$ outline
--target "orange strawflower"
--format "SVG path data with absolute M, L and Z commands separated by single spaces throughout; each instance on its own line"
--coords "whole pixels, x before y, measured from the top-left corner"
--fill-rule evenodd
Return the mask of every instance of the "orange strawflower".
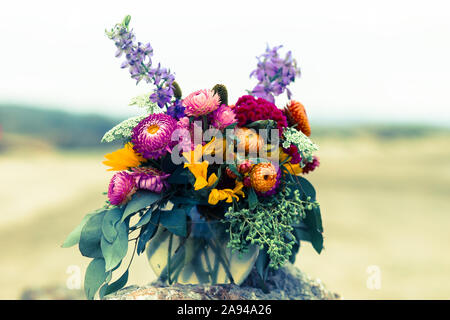
M 251 184 L 252 188 L 259 192 L 264 193 L 270 190 L 276 184 L 277 176 L 277 171 L 272 163 L 259 163 L 254 166 L 250 172 L 250 176 Z
M 292 122 L 292 124 L 297 124 L 297 129 L 302 132 L 307 136 L 309 137 L 311 134 L 311 129 L 307 116 L 306 111 L 304 107 L 300 102 L 292 100 L 288 104 L 285 109 L 285 112 L 288 118 L 289 122 Z

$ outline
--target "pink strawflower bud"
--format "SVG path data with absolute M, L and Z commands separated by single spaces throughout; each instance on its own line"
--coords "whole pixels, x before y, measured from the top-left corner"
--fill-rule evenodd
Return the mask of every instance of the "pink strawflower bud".
M 222 105 L 216 110 L 212 113 L 212 119 L 211 124 L 216 128 L 220 130 L 224 129 L 230 125 L 237 122 L 236 115 L 233 109 L 226 105 Z
M 238 170 L 241 174 L 249 173 L 253 165 L 252 164 L 249 160 L 245 160 L 244 162 L 239 165 Z
M 205 115 L 214 111 L 218 108 L 220 103 L 220 99 L 218 95 L 209 89 L 202 89 L 204 90 L 199 90 L 192 93 L 182 100 L 185 107 L 185 114 L 188 116 L 192 116 L 196 117 L 200 116 Z
M 138 168 L 132 168 L 133 172 L 132 174 L 135 180 L 136 185 L 140 189 L 144 189 L 149 190 L 156 193 L 162 193 L 163 189 L 168 187 L 169 185 L 166 180 L 170 175 L 156 169 L 148 167 L 142 167 Z
M 124 171 L 115 174 L 112 178 L 109 185 L 108 193 L 108 197 L 111 204 L 116 205 L 120 205 L 124 204 L 130 200 L 132 195 L 136 192 L 137 189 L 134 177 L 130 174 Z

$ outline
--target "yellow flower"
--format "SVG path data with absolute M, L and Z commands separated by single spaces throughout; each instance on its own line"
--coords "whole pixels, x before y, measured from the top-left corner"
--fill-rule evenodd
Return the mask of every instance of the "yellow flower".
M 196 181 L 194 185 L 194 189 L 197 190 L 203 189 L 203 188 L 208 186 L 209 187 L 213 185 L 217 180 L 218 179 L 215 173 L 211 174 L 209 178 L 207 180 L 207 169 L 209 164 L 208 161 L 204 161 L 201 163 L 185 163 L 184 168 L 188 168 L 194 176 L 196 179 Z
M 234 197 L 238 202 L 239 200 L 238 194 L 239 195 L 245 198 L 245 194 L 242 190 L 243 186 L 243 182 L 237 181 L 234 189 L 212 189 L 209 195 L 208 202 L 208 203 L 212 205 L 216 205 L 219 201 L 223 201 L 224 200 L 228 203 L 232 202 Z
M 222 139 L 217 139 L 217 142 L 214 136 L 211 141 L 203 146 L 203 145 L 199 144 L 195 146 L 194 150 L 187 152 L 183 152 L 182 154 L 185 159 L 191 164 L 195 163 L 199 163 L 202 158 L 203 155 L 209 155 L 213 153 L 213 152 L 217 154 L 218 153 L 223 152 L 224 146 L 224 142 L 226 142 Z
M 299 163 L 295 164 L 292 164 L 289 160 L 282 165 L 289 171 L 290 174 L 294 175 L 298 175 L 302 173 L 303 171 Z M 280 156 L 280 162 L 283 162 L 290 157 L 289 155 L 284 152 L 283 151 L 281 147 L 279 152 Z
M 102 162 L 104 165 L 112 167 L 106 171 L 117 171 L 126 170 L 133 167 L 138 167 L 141 163 L 145 161 L 145 160 L 140 154 L 135 152 L 133 146 L 130 142 L 125 144 L 124 148 L 118 150 L 104 156 L 108 160 Z

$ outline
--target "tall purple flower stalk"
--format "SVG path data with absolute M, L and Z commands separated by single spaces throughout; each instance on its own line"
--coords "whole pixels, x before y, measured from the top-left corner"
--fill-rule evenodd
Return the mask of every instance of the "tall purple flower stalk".
M 170 103 L 174 94 L 173 82 L 175 78 L 168 68 L 162 68 L 160 64 L 154 67 L 152 61 L 153 49 L 149 43 L 145 44 L 140 42 L 136 42 L 136 38 L 133 30 L 128 27 L 131 18 L 127 15 L 121 24 L 117 24 L 111 31 L 106 33 L 109 38 L 114 41 L 117 49 L 116 53 L 116 57 L 126 56 L 121 65 L 122 68 L 128 68 L 132 79 L 138 83 L 142 80 L 152 84 L 156 87 L 153 93 L 150 95 L 149 100 L 158 104 L 159 107 L 162 108 Z
M 279 46 L 271 48 L 268 46 L 265 51 L 261 56 L 257 57 L 258 61 L 257 68 L 251 72 L 250 77 L 255 77 L 259 82 L 251 92 L 252 95 L 259 97 L 274 103 L 275 99 L 274 97 L 279 95 L 286 91 L 289 100 L 291 97 L 291 91 L 287 88 L 290 83 L 295 81 L 295 77 L 300 76 L 300 70 L 297 66 L 296 60 L 292 58 L 292 54 L 290 50 L 283 59 L 282 59 L 277 51 L 283 46 Z

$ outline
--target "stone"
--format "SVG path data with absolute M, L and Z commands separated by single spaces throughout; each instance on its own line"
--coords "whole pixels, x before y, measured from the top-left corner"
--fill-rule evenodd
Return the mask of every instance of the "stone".
M 254 269 L 246 281 L 240 286 L 232 284 L 220 285 L 190 285 L 174 284 L 170 285 L 157 281 L 145 286 L 129 286 L 103 298 L 106 300 L 332 300 L 341 299 L 339 294 L 327 290 L 321 281 L 317 279 L 312 279 L 291 264 L 287 264 L 286 266 L 270 273 L 266 282 L 266 293 L 256 285 L 259 280 Z

